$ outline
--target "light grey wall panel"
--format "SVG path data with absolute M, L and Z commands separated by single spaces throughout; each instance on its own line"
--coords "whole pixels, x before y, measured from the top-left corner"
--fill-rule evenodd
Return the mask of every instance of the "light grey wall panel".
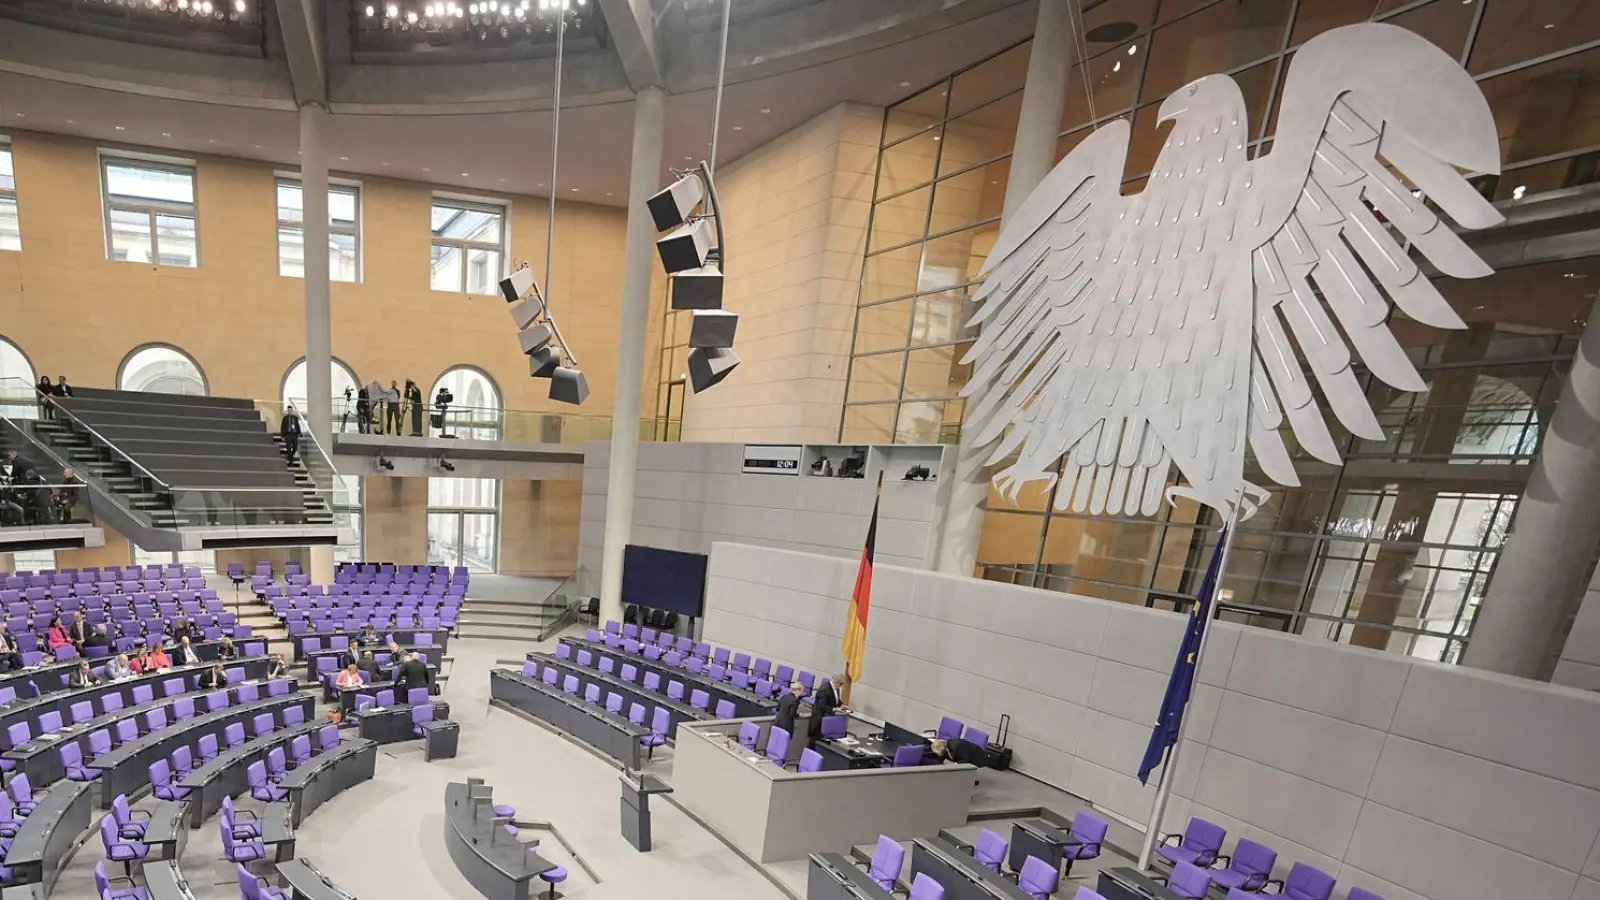
M 1600 881 L 1584 877 L 1579 879 L 1572 896 L 1572 900 L 1600 900 Z
M 1600 875 L 1600 771 L 1592 760 L 1600 739 L 1600 696 L 1279 633 L 1216 622 L 1186 721 L 1185 741 L 1163 830 L 1179 831 L 1191 813 L 1216 821 L 1236 837 L 1257 839 L 1280 851 L 1279 876 L 1299 860 L 1340 876 L 1339 899 L 1353 886 L 1364 886 L 1391 900 L 1460 900 L 1589 896 Z M 855 688 L 855 707 L 913 728 L 932 727 L 943 714 L 992 731 L 1003 713 L 1011 716 L 1010 745 L 1017 769 L 1073 792 L 1114 815 L 1113 838 L 1126 847 L 1139 837 L 1124 821 L 1144 822 L 1156 789 L 1134 778 L 1184 628 L 1182 615 L 882 564 L 876 570 L 864 678 Z M 856 570 L 853 559 L 717 542 L 712 549 L 706 639 L 821 673 L 839 666 L 839 639 Z
M 1579 876 L 1469 835 L 1436 825 L 1370 801 L 1362 809 L 1360 822 L 1347 858 L 1352 865 L 1427 897 L 1457 900 L 1503 900 L 1511 896 L 1523 900 L 1560 900 L 1571 896 Z

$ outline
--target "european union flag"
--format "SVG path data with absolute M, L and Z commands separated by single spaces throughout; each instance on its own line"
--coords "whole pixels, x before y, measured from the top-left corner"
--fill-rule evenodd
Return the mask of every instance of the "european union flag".
M 1159 716 L 1138 771 L 1140 784 L 1146 784 L 1150 773 L 1161 764 L 1168 749 L 1175 745 L 1181 734 L 1183 714 L 1190 696 L 1195 675 L 1197 658 L 1220 577 L 1220 566 L 1229 531 L 1224 528 L 1207 570 L 1195 605 L 1190 614 L 1186 630 L 1166 689 Z

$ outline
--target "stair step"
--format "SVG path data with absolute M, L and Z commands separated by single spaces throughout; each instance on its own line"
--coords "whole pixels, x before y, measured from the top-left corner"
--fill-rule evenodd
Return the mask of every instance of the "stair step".
M 517 631 L 532 631 L 536 632 L 542 629 L 548 623 L 532 621 L 511 622 L 477 619 L 469 619 L 464 616 L 458 619 L 458 626 L 471 626 L 477 628 L 487 627 L 493 629 L 503 629 Z

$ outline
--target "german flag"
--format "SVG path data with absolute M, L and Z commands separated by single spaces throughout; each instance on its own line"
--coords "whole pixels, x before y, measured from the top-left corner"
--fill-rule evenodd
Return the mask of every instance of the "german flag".
M 864 656 L 870 601 L 879 506 L 881 490 L 875 501 L 852 595 L 841 648 L 845 661 L 845 673 L 849 683 L 853 684 L 860 677 Z

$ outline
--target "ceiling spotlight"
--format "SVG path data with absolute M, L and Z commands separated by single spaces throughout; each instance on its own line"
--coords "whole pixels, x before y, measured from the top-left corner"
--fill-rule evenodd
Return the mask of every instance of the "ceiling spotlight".
M 235 0 L 235 10 L 240 13 L 244 13 L 247 7 L 246 0 Z
M 415 11 L 408 11 L 406 15 L 406 20 L 408 24 L 413 24 L 417 22 L 418 16 Z
M 398 8 L 395 4 L 391 3 L 385 7 L 385 13 L 387 17 L 394 17 L 398 15 Z
M 189 4 L 188 0 L 177 0 L 177 5 L 180 10 L 186 10 Z
M 388 460 L 385 456 L 380 453 L 377 458 L 377 465 L 381 468 L 391 472 L 395 467 L 392 461 Z
M 375 10 L 373 6 L 367 5 L 364 11 L 366 17 L 370 18 L 375 15 Z
M 165 138 L 169 138 L 172 136 L 170 132 L 163 132 L 162 131 L 161 136 Z
M 1512 200 L 1521 200 L 1525 194 L 1527 189 L 1525 185 L 1517 185 L 1512 192 Z
M 125 131 L 125 127 L 120 125 L 114 126 L 115 130 L 120 132 Z
M 441 470 L 450 472 L 454 472 L 456 469 L 455 465 L 442 456 L 438 459 L 438 465 Z

